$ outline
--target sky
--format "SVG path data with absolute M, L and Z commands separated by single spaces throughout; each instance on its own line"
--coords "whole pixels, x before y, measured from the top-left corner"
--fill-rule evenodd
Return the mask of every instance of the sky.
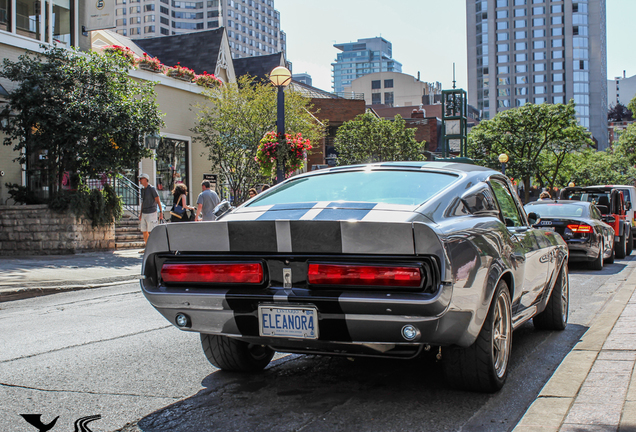
M 452 89 L 453 63 L 456 64 L 457 87 L 467 89 L 467 70 L 465 0 L 274 0 L 275 8 L 280 12 L 281 28 L 287 34 L 287 59 L 292 62 L 292 73 L 308 73 L 312 76 L 313 86 L 328 91 L 332 90 L 331 63 L 335 62 L 338 50 L 332 46 L 337 43 L 355 42 L 359 39 L 381 36 L 392 43 L 393 58 L 402 64 L 402 73 L 415 76 L 420 72 L 422 81 L 442 83 L 444 89 Z M 625 69 L 627 78 L 636 74 L 636 57 L 633 53 L 634 34 L 631 27 L 636 21 L 636 0 L 607 0 L 607 71 L 609 80 L 622 75 Z

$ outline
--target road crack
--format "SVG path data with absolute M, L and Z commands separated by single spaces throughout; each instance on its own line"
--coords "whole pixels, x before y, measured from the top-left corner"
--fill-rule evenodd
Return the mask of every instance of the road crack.
M 52 389 L 47 389 L 35 387 L 12 384 L 0 382 L 0 386 L 14 388 L 45 392 L 58 393 L 88 394 L 102 396 L 125 396 L 134 397 L 151 398 L 168 399 L 179 400 L 183 398 L 183 396 L 163 396 L 149 395 L 129 393 L 107 392 L 82 391 L 78 390 Z
M 155 329 L 145 330 L 141 331 L 124 335 L 118 336 L 111 338 L 97 340 L 75 345 L 71 345 L 39 353 L 32 354 L 12 359 L 4 360 L 0 361 L 0 364 L 9 363 L 15 361 L 36 357 L 42 355 L 58 352 L 69 349 L 82 347 L 98 343 L 107 342 L 121 339 L 161 330 L 167 329 L 172 327 L 172 325 L 166 325 Z

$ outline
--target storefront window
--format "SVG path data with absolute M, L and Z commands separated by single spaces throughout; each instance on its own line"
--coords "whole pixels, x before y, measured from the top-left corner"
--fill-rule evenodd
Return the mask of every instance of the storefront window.
M 71 43 L 71 5 L 72 5 L 70 0 L 53 0 L 53 15 L 52 19 L 53 27 L 53 38 L 55 42 L 64 44 L 70 47 Z
M 17 34 L 39 40 L 40 38 L 40 16 L 41 2 L 37 1 L 16 0 L 16 30 Z
M 188 183 L 188 142 L 181 140 L 163 138 L 160 143 L 157 149 L 157 176 L 155 185 L 161 200 L 166 206 L 171 206 L 173 198 L 172 191 L 176 183 L 185 183 L 188 187 L 189 196 L 193 193 L 191 187 Z
M 10 31 L 10 19 L 11 15 L 9 7 L 11 5 L 10 0 L 0 0 L 0 30 Z

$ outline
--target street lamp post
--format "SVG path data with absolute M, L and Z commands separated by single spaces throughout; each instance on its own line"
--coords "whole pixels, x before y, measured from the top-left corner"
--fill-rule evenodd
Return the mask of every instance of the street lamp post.
M 278 139 L 285 139 L 285 123 L 284 100 L 284 88 L 291 83 L 291 73 L 285 66 L 278 66 L 271 71 L 270 76 L 270 80 L 274 86 L 278 88 L 277 111 L 277 133 Z M 276 180 L 277 184 L 284 181 L 284 162 L 278 156 L 276 159 Z M 278 145 L 281 145 L 279 141 Z
M 507 154 L 503 153 L 498 156 L 498 159 L 501 164 L 501 173 L 505 175 L 506 164 L 509 160 L 509 158 Z

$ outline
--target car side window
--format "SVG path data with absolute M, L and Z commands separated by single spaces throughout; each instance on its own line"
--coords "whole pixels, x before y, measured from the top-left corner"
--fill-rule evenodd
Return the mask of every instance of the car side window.
M 591 206 L 590 208 L 590 212 L 593 219 L 600 220 L 601 220 L 601 216 L 599 211 L 595 206 Z
M 507 227 L 518 227 L 523 226 L 523 220 L 515 203 L 515 201 L 507 187 L 498 181 L 491 180 L 491 186 L 504 218 L 504 222 Z

